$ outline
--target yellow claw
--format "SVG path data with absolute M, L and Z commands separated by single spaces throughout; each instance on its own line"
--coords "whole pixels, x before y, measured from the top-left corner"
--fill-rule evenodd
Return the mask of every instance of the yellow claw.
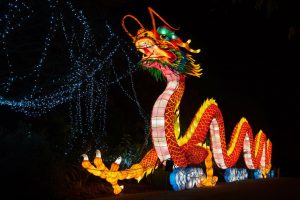
M 120 163 L 121 163 L 122 158 L 120 157 L 118 157 L 114 163 L 112 163 L 110 170 L 110 171 L 114 171 L 112 172 L 117 171 L 118 171 Z
M 102 170 L 108 170 L 104 164 L 101 157 L 101 153 L 100 150 L 96 150 L 96 155 L 94 161 L 94 163 L 97 169 Z
M 145 173 L 149 173 L 154 169 L 144 169 L 140 164 L 136 164 L 132 165 L 130 169 L 123 170 L 119 171 L 119 166 L 122 160 L 123 159 L 119 156 L 113 164 L 112 162 L 110 169 L 107 168 L 103 162 L 101 156 L 101 152 L 97 149 L 96 154 L 94 161 L 94 165 L 90 163 L 90 162 L 87 155 L 85 154 L 82 155 L 83 158 L 82 165 L 86 170 L 96 176 L 98 176 L 103 179 L 104 179 L 112 185 L 114 194 L 118 194 L 123 190 L 124 186 L 117 185 L 119 180 L 135 178 L 139 183 L 142 178 L 143 178 Z

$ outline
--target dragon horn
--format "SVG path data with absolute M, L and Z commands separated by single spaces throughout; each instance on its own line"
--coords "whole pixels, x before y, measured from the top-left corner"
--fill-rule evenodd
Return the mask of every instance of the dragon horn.
M 179 30 L 179 28 L 175 28 L 173 27 L 168 23 L 155 11 L 150 7 L 148 7 L 148 10 L 150 14 L 152 22 L 153 30 L 156 30 L 156 26 L 155 19 L 153 14 L 154 14 L 164 23 L 170 28 L 174 30 Z
M 132 15 L 125 15 L 122 20 L 122 26 L 126 33 L 134 40 L 135 37 L 128 31 L 125 25 L 125 19 L 129 17 L 133 19 L 138 23 L 141 28 L 141 29 L 145 29 L 141 22 L 134 16 Z
M 190 40 L 186 40 L 188 41 L 184 43 L 182 42 L 177 45 L 181 47 L 182 47 L 193 53 L 198 53 L 202 50 L 199 49 L 195 50 L 190 48 L 189 45 L 191 43 L 191 39 L 188 39 Z

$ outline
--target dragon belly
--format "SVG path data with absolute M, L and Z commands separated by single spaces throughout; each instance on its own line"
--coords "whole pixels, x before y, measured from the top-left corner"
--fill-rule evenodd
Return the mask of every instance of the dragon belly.
M 165 164 L 166 160 L 170 159 L 171 157 L 168 147 L 166 136 L 165 117 L 165 113 L 167 104 L 173 94 L 177 88 L 179 84 L 179 77 L 175 75 L 167 75 L 168 83 L 166 88 L 156 101 L 153 107 L 151 119 L 152 141 L 158 157 L 163 164 Z

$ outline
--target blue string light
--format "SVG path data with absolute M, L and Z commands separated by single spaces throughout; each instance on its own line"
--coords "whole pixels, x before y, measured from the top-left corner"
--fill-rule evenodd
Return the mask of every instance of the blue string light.
M 13 67 L 7 47 L 7 39 L 10 34 L 11 34 L 31 17 L 31 14 L 34 12 L 23 2 L 21 2 L 17 0 L 12 1 L 8 2 L 8 7 L 7 12 L 2 15 L 1 16 L 1 22 L 3 22 L 4 26 L 0 33 L 0 40 L 2 47 L 3 52 L 6 58 L 8 68 L 8 72 L 7 81 L 4 85 L 4 83 L 1 84 L 5 92 L 9 92 L 10 88 L 10 87 L 15 80 Z
M 70 132 L 68 144 L 68 148 L 64 154 L 68 154 L 74 149 L 75 145 L 86 151 L 90 150 L 91 146 L 95 148 L 106 148 L 107 145 L 102 141 L 102 137 L 107 134 L 106 125 L 108 115 L 107 108 L 107 101 L 110 88 L 114 85 L 118 85 L 121 90 L 128 99 L 136 106 L 138 113 L 145 123 L 145 142 L 143 148 L 147 145 L 149 134 L 149 119 L 138 100 L 132 76 L 133 73 L 137 71 L 137 67 L 134 63 L 131 58 L 134 53 L 133 48 L 112 31 L 111 27 L 107 24 L 105 25 L 107 38 L 100 47 L 96 42 L 87 19 L 84 15 L 83 11 L 76 9 L 70 1 L 47 0 L 49 15 L 49 23 L 46 24 L 47 28 L 47 32 L 44 36 L 42 49 L 38 56 L 37 61 L 28 73 L 19 73 L 18 64 L 12 65 L 11 61 L 15 59 L 13 54 L 9 53 L 8 44 L 13 45 L 11 37 L 12 33 L 18 34 L 16 29 L 31 23 L 30 20 L 37 16 L 31 15 L 36 12 L 24 1 L 16 0 L 10 0 L 7 5 L 7 13 L 1 16 L 1 23 L 6 25 L 0 33 L 1 52 L 0 53 L 6 60 L 6 68 L 1 71 L 6 77 L 0 79 L 0 83 L 3 89 L 0 89 L 0 106 L 8 107 L 17 112 L 21 112 L 28 116 L 34 117 L 38 117 L 58 107 L 58 106 L 67 104 L 70 117 Z M 46 61 L 50 56 L 50 49 L 58 35 L 63 41 L 64 55 L 67 61 L 61 61 L 67 64 L 65 73 L 48 77 L 45 73 L 46 69 L 53 66 Z M 28 86 L 24 95 L 15 95 L 14 86 L 15 83 L 22 83 L 23 80 Z M 119 72 L 113 62 L 117 55 L 126 58 L 124 65 L 128 67 Z M 129 80 L 130 86 L 130 92 L 122 86 L 120 80 Z M 91 139 L 94 141 L 91 145 Z

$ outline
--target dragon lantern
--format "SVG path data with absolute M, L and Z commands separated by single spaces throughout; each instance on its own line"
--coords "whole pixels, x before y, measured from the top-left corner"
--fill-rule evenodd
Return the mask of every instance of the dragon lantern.
M 226 169 L 234 166 L 239 158 L 242 151 L 247 169 L 262 169 L 264 176 L 270 171 L 271 163 L 272 143 L 261 130 L 254 138 L 251 127 L 245 118 L 241 119 L 234 128 L 229 144 L 226 144 L 224 124 L 222 115 L 215 100 L 211 99 L 206 100 L 196 113 L 190 125 L 182 137 L 180 133 L 179 112 L 179 105 L 185 89 L 185 80 L 186 76 L 193 76 L 200 77 L 201 73 L 200 65 L 195 63 L 191 53 L 198 53 L 201 51 L 192 49 L 189 45 L 191 41 L 183 42 L 178 35 L 175 34 L 176 29 L 169 24 L 157 13 L 150 7 L 148 8 L 152 22 L 152 29 L 146 29 L 138 19 L 132 15 L 127 15 L 123 17 L 122 26 L 133 42 L 137 50 L 143 54 L 142 60 L 138 64 L 147 70 L 157 78 L 161 78 L 166 79 L 167 84 L 165 89 L 157 99 L 154 104 L 151 115 L 151 130 L 153 147 L 142 159 L 139 163 L 133 165 L 128 169 L 122 170 L 118 170 L 122 158 L 118 158 L 109 169 L 103 164 L 100 151 L 97 149 L 94 165 L 90 163 L 86 154 L 83 155 L 84 159 L 81 165 L 91 173 L 104 179 L 111 183 L 115 194 L 120 193 L 124 187 L 117 184 L 119 180 L 136 178 L 139 182 L 146 175 L 156 169 L 159 164 L 166 165 L 166 160 L 172 160 L 175 167 L 179 167 L 184 168 L 190 165 L 198 165 L 203 162 L 205 162 L 207 176 L 201 180 L 200 185 L 209 186 L 214 186 L 218 178 L 213 176 L 212 157 L 219 168 Z M 124 21 L 129 18 L 135 20 L 140 27 L 136 34 L 129 33 Z M 162 26 L 156 27 L 155 16 L 165 24 Z M 205 144 L 206 136 L 210 136 L 210 147 Z

